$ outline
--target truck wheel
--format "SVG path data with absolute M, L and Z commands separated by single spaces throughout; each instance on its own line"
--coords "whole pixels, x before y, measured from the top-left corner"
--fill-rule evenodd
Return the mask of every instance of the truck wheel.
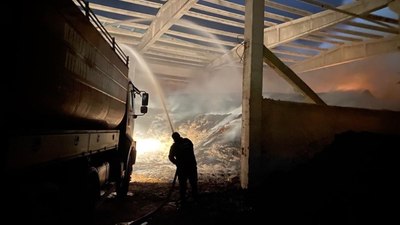
M 128 163 L 122 177 L 120 178 L 120 182 L 118 182 L 117 189 L 117 196 L 120 197 L 124 197 L 127 195 L 129 187 L 129 184 L 131 180 L 132 169 L 133 163 L 132 157 L 129 157 Z
M 93 210 L 95 207 L 95 206 L 100 198 L 100 184 L 98 176 L 99 175 L 95 172 L 91 172 L 88 177 L 88 180 L 86 186 L 86 194 L 87 198 L 86 199 L 88 206 L 89 210 Z

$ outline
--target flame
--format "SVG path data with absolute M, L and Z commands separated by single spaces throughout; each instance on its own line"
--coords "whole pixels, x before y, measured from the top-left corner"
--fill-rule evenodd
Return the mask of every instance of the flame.
M 162 144 L 159 140 L 152 138 L 147 138 L 145 139 L 138 139 L 136 145 L 136 146 L 138 153 L 146 153 L 155 152 L 161 150 Z
M 358 83 L 347 83 L 339 85 L 336 88 L 336 90 L 341 91 L 346 91 L 361 90 L 365 89 L 362 84 Z
M 351 76 L 346 77 L 348 78 L 347 79 L 343 80 L 336 86 L 335 90 L 342 91 L 349 91 L 362 90 L 366 90 L 366 89 L 370 90 L 374 87 L 372 87 L 370 82 L 372 82 L 367 78 L 369 77 L 362 74 L 355 74 Z

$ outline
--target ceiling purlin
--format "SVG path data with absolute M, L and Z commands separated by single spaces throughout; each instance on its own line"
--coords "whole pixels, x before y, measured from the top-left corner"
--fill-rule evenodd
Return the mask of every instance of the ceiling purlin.
M 334 10 L 328 10 L 307 16 L 284 23 L 272 27 L 264 28 L 264 45 L 269 48 L 272 48 L 299 38 L 310 38 L 306 37 L 316 31 L 326 28 L 353 18 L 353 16 Z M 346 11 L 355 14 L 363 14 L 380 9 L 388 4 L 392 0 L 377 0 L 373 1 L 361 0 L 356 2 L 344 5 L 338 7 L 338 9 Z M 241 44 L 238 44 L 229 52 L 212 62 L 208 67 L 212 68 L 220 65 L 226 63 L 226 60 L 238 59 L 243 53 L 243 48 L 240 48 Z M 321 41 L 327 41 L 339 43 L 341 42 L 326 39 L 320 38 Z
M 93 9 L 135 18 L 131 20 L 118 20 L 98 15 L 101 21 L 117 39 L 125 43 L 133 45 L 143 53 L 147 53 L 147 57 L 155 60 L 169 62 L 179 65 L 197 67 L 209 61 L 208 68 L 216 68 L 226 64 L 231 64 L 232 57 L 237 62 L 241 62 L 243 35 L 239 32 L 244 26 L 243 16 L 244 10 L 243 5 L 224 0 L 203 0 L 201 4 L 196 0 L 168 0 L 164 4 L 143 0 L 120 0 L 129 3 L 159 9 L 156 16 L 149 13 L 123 9 L 91 3 Z M 357 22 L 350 19 L 356 16 L 392 25 L 398 24 L 398 20 L 374 15 L 369 13 L 387 6 L 390 0 L 377 0 L 373 1 L 361 0 L 314 14 L 305 10 L 278 3 L 273 1 L 265 0 L 266 6 L 294 15 L 302 17 L 297 19 L 265 11 L 264 17 L 283 23 L 277 24 L 265 20 L 264 39 L 264 45 L 280 55 L 281 59 L 287 62 L 296 62 L 297 68 L 304 62 L 310 65 L 308 58 L 318 58 L 318 54 L 322 59 L 327 53 L 346 46 L 375 39 L 380 43 L 379 40 L 391 34 L 399 34 L 399 31 L 388 26 L 381 26 Z M 237 31 L 203 26 L 195 26 L 180 19 L 184 16 L 207 21 L 211 21 L 217 24 L 241 28 Z M 297 40 L 306 40 L 321 44 L 328 43 L 331 47 L 321 47 L 295 42 Z M 309 57 L 300 54 L 302 50 L 314 50 L 317 56 Z M 275 48 L 281 45 L 291 47 L 295 51 L 290 53 L 284 50 Z M 302 56 L 305 60 L 295 61 L 283 55 Z M 357 31 L 344 29 L 336 24 L 357 27 Z M 226 46 L 221 48 L 206 44 L 214 42 L 218 41 L 217 45 Z M 149 26 L 138 20 L 152 21 Z M 208 32 L 209 36 L 198 35 L 201 32 Z M 210 37 L 215 35 L 226 38 L 217 39 Z M 213 3 L 222 7 L 212 7 Z M 174 25 L 179 29 L 169 29 Z M 132 41 L 128 41 L 129 37 L 132 37 Z M 212 4 L 204 4 L 205 1 Z M 185 54 L 190 50 L 191 54 Z M 365 29 L 362 32 L 359 28 Z
M 141 42 L 137 47 L 138 51 L 144 52 L 155 42 L 177 21 L 185 14 L 189 11 L 192 6 L 196 4 L 198 0 L 169 0 L 159 9 L 157 14 L 144 35 Z
M 359 43 L 354 43 L 348 44 L 331 49 L 316 56 L 296 64 L 292 68 L 298 73 L 306 72 L 308 71 L 315 70 L 334 65 L 340 64 L 361 59 L 379 54 L 383 54 L 388 53 L 395 51 L 400 47 L 400 40 L 399 36 L 388 37 L 390 38 L 377 39 Z

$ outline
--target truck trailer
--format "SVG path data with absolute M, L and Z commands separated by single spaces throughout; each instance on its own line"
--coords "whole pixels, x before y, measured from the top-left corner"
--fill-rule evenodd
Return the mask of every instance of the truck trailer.
M 30 215 L 24 219 L 28 222 L 39 221 L 42 225 L 50 218 L 68 218 L 72 215 L 89 215 L 106 193 L 116 193 L 118 198 L 127 195 L 133 165 L 136 158 L 135 140 L 133 139 L 134 121 L 137 117 L 146 113 L 149 95 L 136 87 L 129 76 L 129 58 L 117 44 L 115 40 L 107 31 L 89 7 L 89 3 L 79 0 L 17 1 L 15 18 L 12 30 L 17 43 L 11 55 L 12 60 L 19 60 L 18 64 L 8 76 L 3 104 L 5 113 L 3 120 L 6 136 L 6 148 L 2 152 L 2 168 L 10 201 L 10 209 L 17 211 L 26 210 L 23 215 Z M 53 223 L 63 224 L 60 220 Z M 134 103 L 136 98 L 140 103 Z

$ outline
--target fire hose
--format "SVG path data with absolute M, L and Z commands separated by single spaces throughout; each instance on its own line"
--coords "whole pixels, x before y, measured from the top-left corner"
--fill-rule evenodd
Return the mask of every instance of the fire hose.
M 174 178 L 172 182 L 171 188 L 170 188 L 165 200 L 156 208 L 155 209 L 140 217 L 133 221 L 131 221 L 127 223 L 120 223 L 116 225 L 139 225 L 143 223 L 149 218 L 161 209 L 169 200 L 175 186 L 176 181 L 177 177 L 177 170 L 175 170 L 175 173 Z M 168 114 L 167 114 L 170 125 L 172 132 L 173 134 L 174 132 L 174 130 L 170 119 L 169 118 Z M 165 109 L 165 104 L 164 107 Z M 163 103 L 164 105 L 164 102 Z
M 174 178 L 172 182 L 171 188 L 169 190 L 165 200 L 156 208 L 155 209 L 140 217 L 133 221 L 131 221 L 127 223 L 122 223 L 116 225 L 139 225 L 143 223 L 149 218 L 157 212 L 168 202 L 171 195 L 175 186 L 176 181 L 177 177 L 177 169 L 175 172 Z

